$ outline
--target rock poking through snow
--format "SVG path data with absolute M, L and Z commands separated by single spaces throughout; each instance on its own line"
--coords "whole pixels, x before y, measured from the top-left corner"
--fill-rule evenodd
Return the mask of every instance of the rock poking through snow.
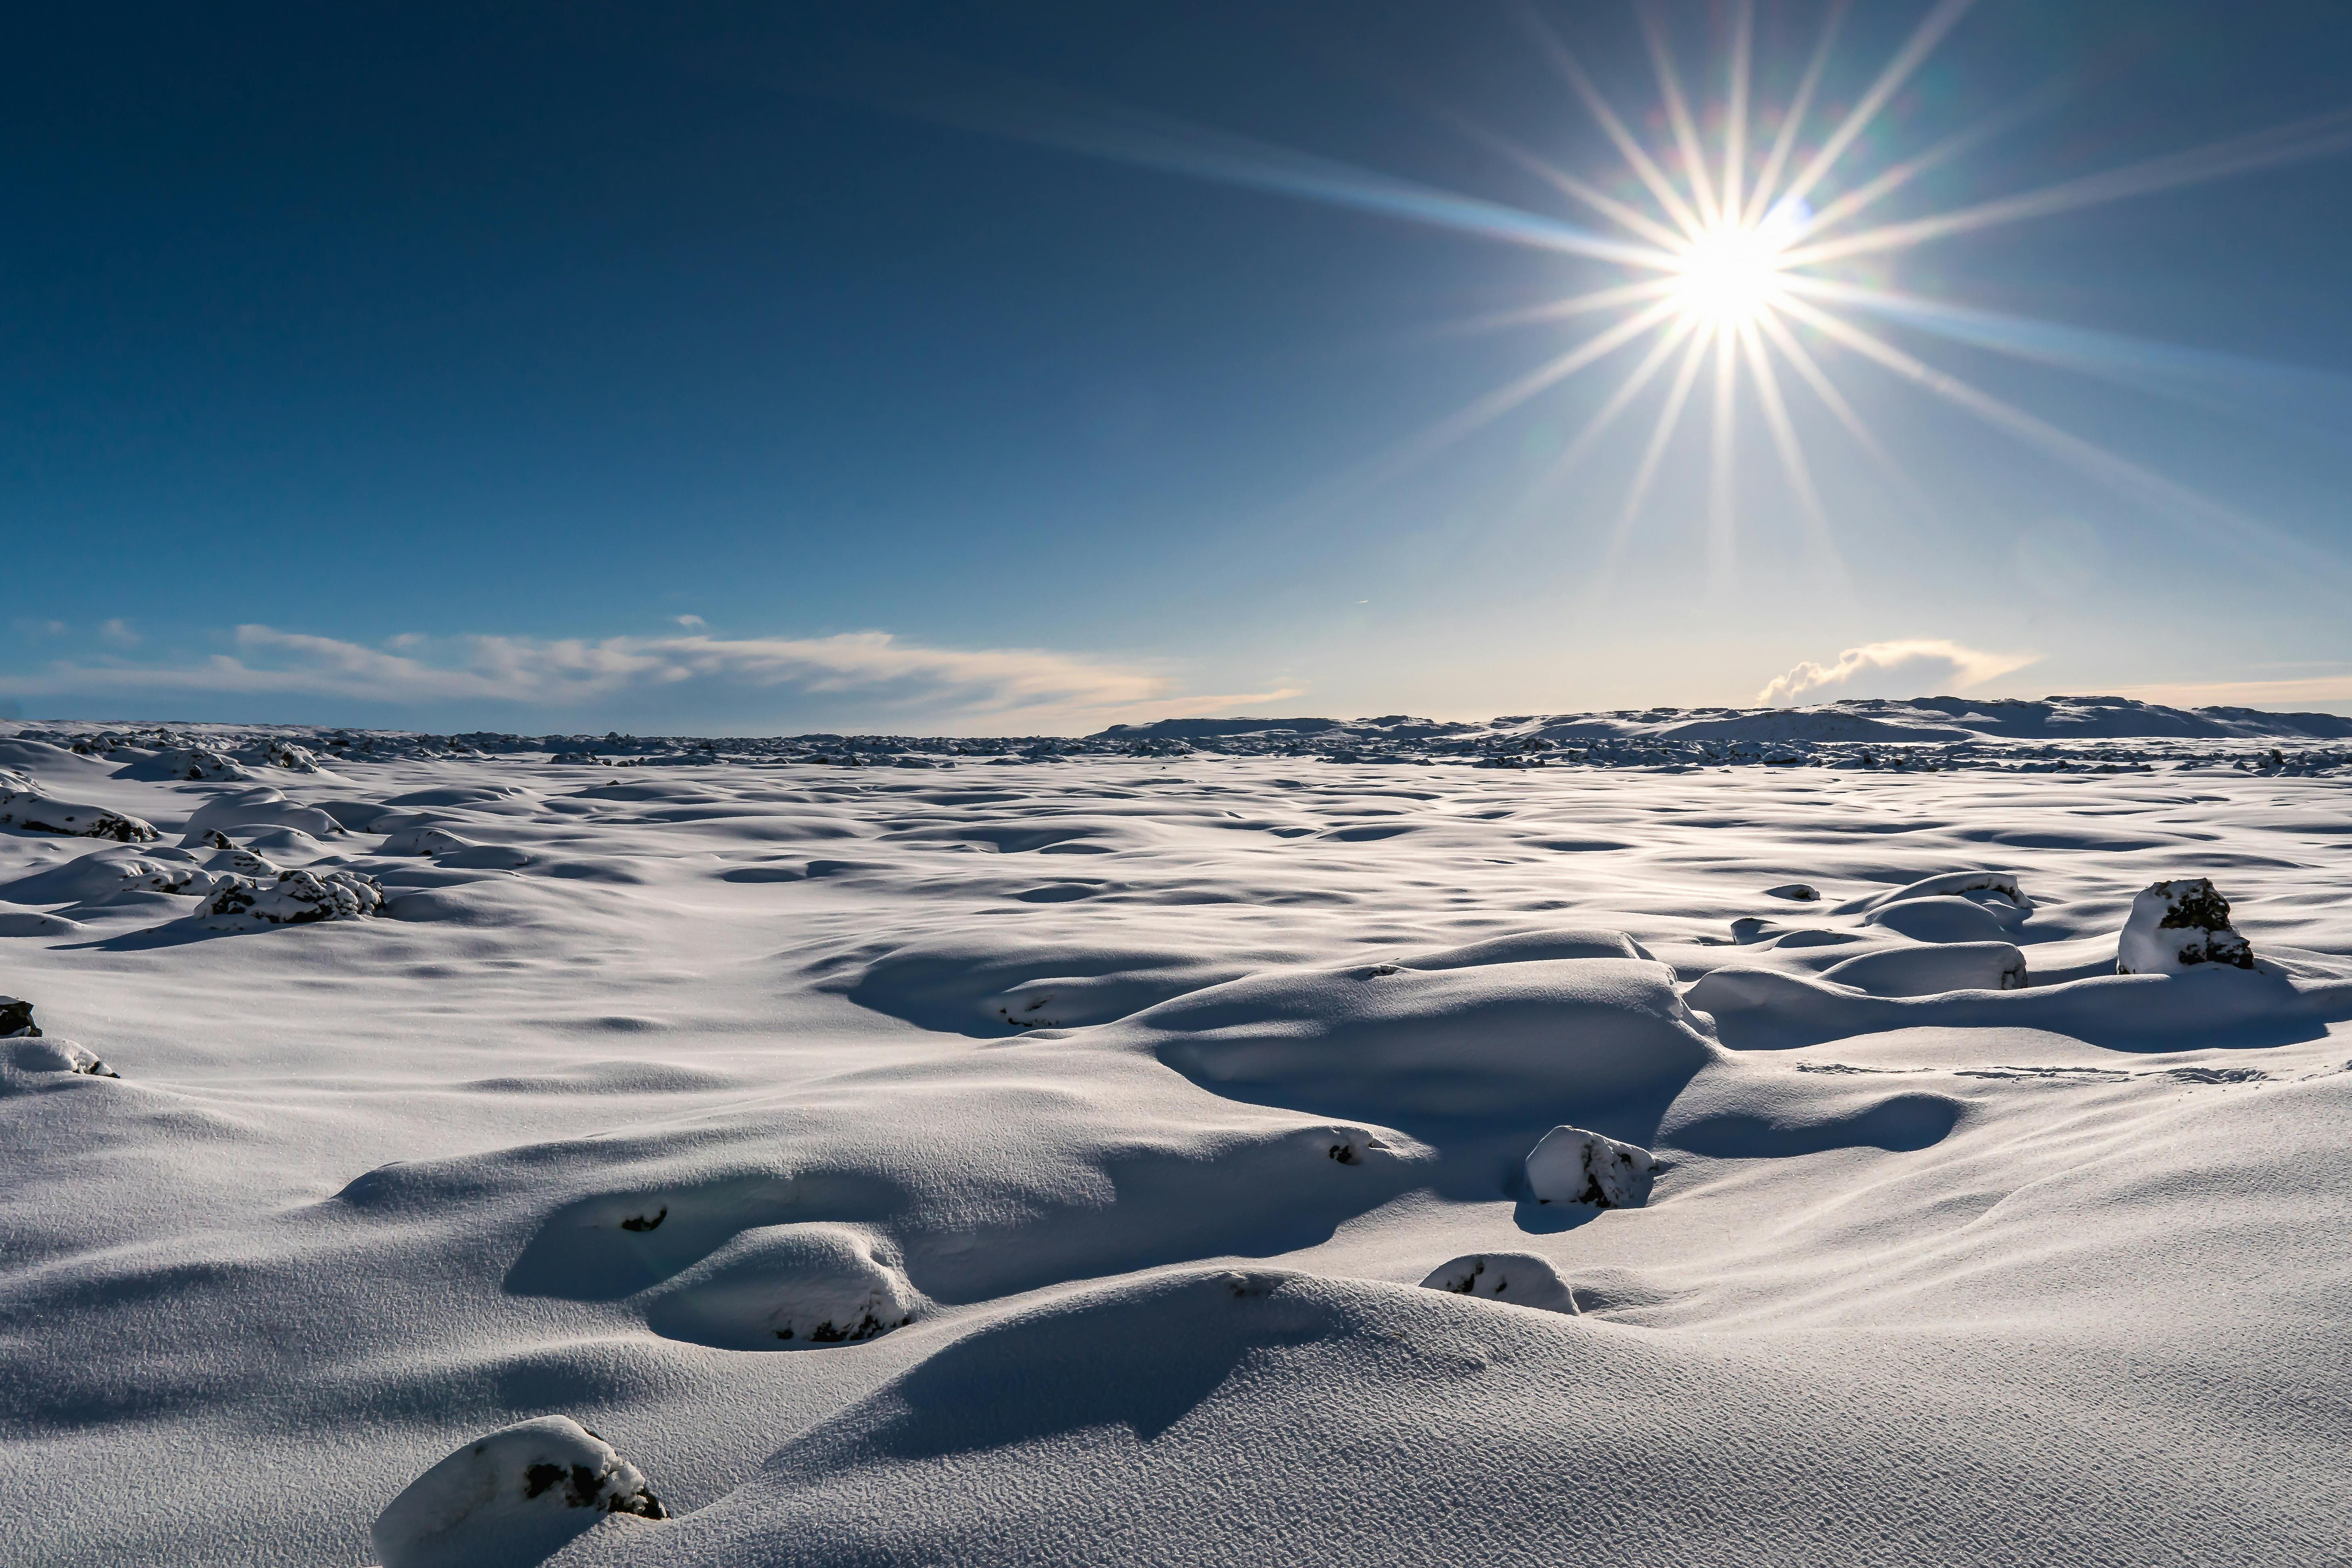
M 2119 940 L 2116 973 L 2177 973 L 2207 964 L 2249 969 L 2256 967 L 2249 942 L 2231 926 L 2229 904 L 2209 879 L 2197 878 L 2157 882 L 2136 897 Z
M 43 1032 L 33 1021 L 33 1005 L 30 1002 L 11 996 L 0 995 L 0 1038 L 39 1037 Z
M 96 806 L 60 802 L 41 793 L 27 775 L 0 768 L 0 826 L 11 826 L 28 831 L 110 839 L 125 843 L 144 843 L 158 839 L 158 830 L 143 820 Z
M 1564 1124 L 1549 1131 L 1525 1159 L 1528 1191 L 1540 1203 L 1588 1203 L 1602 1208 L 1641 1206 L 1648 1199 L 1657 1163 L 1650 1151 Z
M 339 869 L 319 871 L 299 868 L 278 872 L 273 882 L 233 875 L 223 877 L 198 912 L 206 926 L 219 931 L 251 931 L 267 927 L 357 918 L 380 912 L 383 900 L 381 886 L 372 876 Z
M 1452 1259 L 1430 1273 L 1421 1283 L 1426 1288 L 1457 1294 L 1475 1296 L 1538 1310 L 1570 1314 L 1578 1311 L 1572 1290 L 1549 1260 L 1531 1253 L 1506 1252 L 1467 1255 Z
M 512 1425 L 472 1442 L 425 1471 L 393 1500 L 372 1526 L 372 1543 L 383 1568 L 520 1568 L 541 1561 L 609 1514 L 656 1521 L 668 1517 L 639 1471 L 601 1437 L 564 1416 L 546 1416 Z
M 1766 889 L 1766 896 L 1801 902 L 1814 902 L 1820 900 L 1821 896 L 1818 890 L 1811 885 L 1803 883 L 1787 883 Z
M 142 781 L 229 782 L 252 780 L 256 775 L 231 757 L 206 747 L 177 747 L 130 763 L 114 776 Z

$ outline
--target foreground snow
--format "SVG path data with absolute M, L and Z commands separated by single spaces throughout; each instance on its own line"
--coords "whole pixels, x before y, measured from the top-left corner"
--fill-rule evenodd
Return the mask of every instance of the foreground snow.
M 47 1563 L 2325 1563 L 2352 1522 L 2352 1434 L 2339 1342 L 2352 1318 L 2352 918 L 2343 900 L 2347 784 L 2283 769 L 2171 765 L 2107 774 L 1695 767 L 1501 769 L 1195 754 L 884 772 L 743 761 L 637 767 L 166 733 L 72 751 L 0 738 L 18 795 L 74 803 L 74 822 L 0 827 L 0 986 L 41 1032 L 0 1043 L 0 1481 L 11 1561 Z M 2135 899 L 2176 973 L 2117 973 Z M 109 813 L 157 837 L 69 837 Z

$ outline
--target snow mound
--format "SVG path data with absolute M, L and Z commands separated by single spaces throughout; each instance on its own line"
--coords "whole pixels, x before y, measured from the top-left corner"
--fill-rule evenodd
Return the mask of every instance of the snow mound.
M 1642 1206 L 1648 1199 L 1658 1162 L 1648 1150 L 1575 1127 L 1561 1124 L 1548 1131 L 1527 1156 L 1524 1165 L 1528 1192 L 1539 1203 L 1582 1203 L 1603 1208 Z
M 0 1047 L 0 1065 L 17 1074 L 68 1073 L 112 1079 L 121 1076 L 93 1052 L 71 1042 L 47 1037 L 11 1037 Z
M 125 843 L 145 843 L 160 837 L 157 829 L 142 819 L 93 805 L 76 805 L 54 799 L 40 792 L 26 774 L 0 769 L 0 826 L 12 826 L 27 831 L 111 839 Z
M 113 774 L 116 778 L 139 781 L 227 782 L 250 781 L 257 776 L 238 762 L 222 752 L 205 747 L 176 747 L 132 762 Z
M 2024 953 L 2007 942 L 1985 941 L 1884 948 L 1842 961 L 1821 972 L 1821 979 L 1882 996 L 1900 997 L 1925 996 L 1962 990 L 2020 990 L 2030 983 Z
M 274 881 L 266 883 L 244 876 L 226 876 L 199 910 L 199 916 L 209 929 L 230 931 L 254 931 L 268 927 L 358 918 L 379 913 L 384 901 L 381 887 L 374 878 L 351 871 L 295 869 L 279 872 Z
M 1779 885 L 1765 890 L 1767 896 L 1801 902 L 1817 902 L 1821 897 L 1819 891 L 1809 884 L 1800 882 Z
M 601 1437 L 566 1417 L 554 1415 L 517 1423 L 472 1442 L 419 1476 L 382 1511 L 370 1533 L 383 1568 L 520 1568 L 541 1561 L 610 1514 L 660 1521 L 667 1516 L 641 1473 Z
M 438 826 L 425 825 L 401 828 L 388 835 L 378 852 L 387 856 L 436 856 L 477 847 L 475 841 Z
M 2205 964 L 2254 969 L 2255 965 L 2250 943 L 2231 926 L 2229 904 L 2209 879 L 2159 881 L 2136 896 L 2118 942 L 2116 973 L 2179 973 Z
M 1578 1311 L 1572 1289 L 1549 1260 L 1531 1253 L 1506 1252 L 1465 1255 L 1441 1265 L 1421 1282 L 1424 1288 L 1462 1295 L 1475 1296 L 1538 1310 L 1570 1314 Z
M 2006 926 L 2019 924 L 2036 908 L 2013 874 L 1989 870 L 1973 870 L 1938 874 L 1884 893 L 1866 896 L 1838 906 L 1835 913 L 1870 915 L 1908 901 L 1954 898 L 1979 904 Z
M 335 818 L 324 811 L 292 801 L 277 789 L 264 785 L 224 795 L 206 804 L 191 816 L 183 844 L 193 848 L 208 843 L 210 834 L 231 835 L 244 829 L 246 835 L 274 828 L 293 828 L 319 838 L 341 837 L 344 830 Z
M 1331 1115 L 1360 1117 L 1408 1129 L 1432 1117 L 1555 1121 L 1571 1111 L 1586 1117 L 1653 1113 L 1718 1055 L 1675 990 L 1673 971 L 1663 963 L 1620 957 L 1530 961 L 1431 972 L 1384 965 L 1273 972 L 1197 991 L 1139 1013 L 1120 1026 L 1168 1065 L 1217 1093 Z
M 648 1326 L 670 1338 L 733 1350 L 797 1350 L 855 1343 L 878 1337 L 914 1320 L 922 1301 L 898 1266 L 884 1258 L 871 1236 L 845 1225 L 814 1223 L 766 1226 L 745 1232 L 704 1262 L 683 1274 L 648 1306 Z

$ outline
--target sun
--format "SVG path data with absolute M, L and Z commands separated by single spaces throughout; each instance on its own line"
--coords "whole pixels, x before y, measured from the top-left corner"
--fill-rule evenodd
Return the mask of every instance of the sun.
M 1751 327 L 1780 300 L 1782 244 L 1769 226 L 1728 224 L 1713 227 L 1680 247 L 1670 293 L 1677 315 L 1692 326 L 1732 334 Z

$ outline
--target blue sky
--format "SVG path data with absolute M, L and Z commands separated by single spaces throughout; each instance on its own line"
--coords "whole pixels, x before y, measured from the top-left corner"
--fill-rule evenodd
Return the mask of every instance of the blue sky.
M 2045 211 L 1820 262 L 1813 302 L 1949 382 L 1934 389 L 1788 315 L 1878 456 L 1781 360 L 1781 407 L 1814 501 L 1792 478 L 1755 373 L 1736 359 L 1721 436 L 1708 358 L 1633 514 L 1626 510 L 1678 358 L 1559 468 L 1645 352 L 1641 340 L 1506 408 L 1493 396 L 1630 312 L 1506 321 L 1644 274 L 1558 236 L 1632 237 L 1541 171 L 1669 219 L 1511 6 L 1347 4 L 776 7 L 128 6 L 20 17 L 0 85 L 0 536 L 9 565 L 0 714 L 689 732 L 863 729 L 1030 732 L 1197 711 L 1493 713 L 1916 693 L 2098 691 L 2352 711 L 2352 14 L 2337 4 L 1862 4 L 1842 23 L 1788 163 L 1803 167 L 1922 26 L 1943 31 L 1809 192 L 1813 211 L 1990 115 L 2012 121 L 1886 195 L 1855 231 L 2059 187 Z M 1677 182 L 1675 131 L 1633 8 L 1576 5 L 1538 17 Z M 1667 4 L 1661 28 L 1710 164 L 1718 156 L 1738 7 Z M 1754 5 L 1751 181 L 1822 32 L 1823 5 Z

